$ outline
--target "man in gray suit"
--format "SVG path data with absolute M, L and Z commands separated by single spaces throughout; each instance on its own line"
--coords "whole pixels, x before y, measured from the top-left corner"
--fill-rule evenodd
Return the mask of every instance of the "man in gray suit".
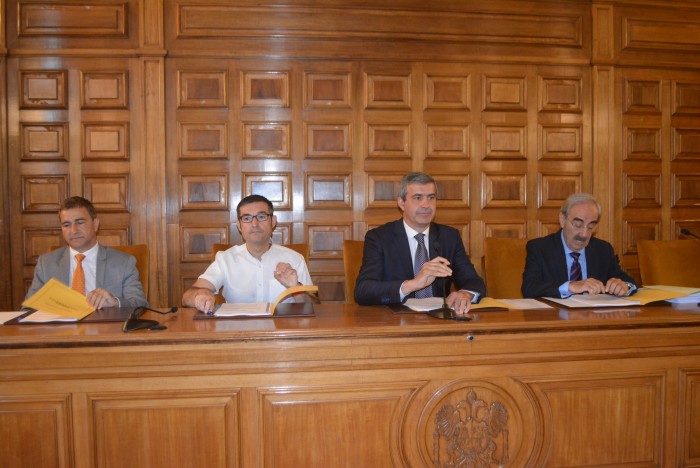
M 59 214 L 63 236 L 68 246 L 40 256 L 35 270 L 32 284 L 25 299 L 31 297 L 52 277 L 68 285 L 72 285 L 77 265 L 80 263 L 84 274 L 84 290 L 87 302 L 94 308 L 113 307 L 135 307 L 148 305 L 136 267 L 136 259 L 131 255 L 100 245 L 97 241 L 97 234 L 99 223 L 94 206 L 87 199 L 76 196 L 67 199 L 60 205 Z

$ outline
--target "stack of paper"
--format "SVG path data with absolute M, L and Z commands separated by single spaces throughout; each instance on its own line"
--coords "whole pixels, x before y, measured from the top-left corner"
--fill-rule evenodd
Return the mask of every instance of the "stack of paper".
M 35 312 L 20 320 L 22 322 L 77 321 L 92 313 L 95 309 L 87 303 L 86 297 L 57 280 L 52 277 L 45 285 L 36 292 L 33 296 L 22 303 L 24 307 L 35 309 Z
M 222 303 L 213 315 L 219 317 L 252 316 L 265 316 L 274 315 L 276 306 L 281 301 L 290 295 L 305 292 L 318 292 L 318 286 L 313 286 L 301 285 L 286 289 L 279 295 L 274 303 L 261 302 L 259 303 Z
M 698 288 L 663 285 L 652 285 L 650 286 L 646 286 L 642 289 L 648 289 L 653 291 L 658 294 L 662 294 L 666 296 L 663 300 L 673 303 L 696 303 L 700 302 L 700 289 Z

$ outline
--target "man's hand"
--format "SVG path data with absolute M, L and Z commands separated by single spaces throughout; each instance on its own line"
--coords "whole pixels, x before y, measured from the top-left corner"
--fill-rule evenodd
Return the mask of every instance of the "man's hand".
M 629 285 L 624 281 L 618 278 L 610 278 L 607 282 L 605 286 L 605 292 L 612 295 L 619 296 L 626 296 L 629 292 Z
M 411 280 L 405 281 L 402 286 L 402 292 L 406 295 L 410 293 L 424 288 L 432 284 L 437 277 L 447 277 L 452 275 L 452 269 L 449 268 L 450 262 L 446 259 L 442 257 L 436 257 L 425 263 L 417 275 Z
M 101 288 L 97 288 L 87 294 L 86 299 L 88 303 L 91 306 L 97 309 L 100 309 L 104 307 L 111 307 L 119 305 L 119 301 L 110 292 L 105 289 Z
M 274 278 L 287 288 L 293 287 L 299 285 L 298 276 L 296 271 L 289 263 L 280 262 L 276 266 L 274 273 Z
M 449 307 L 453 308 L 457 315 L 465 315 L 469 312 L 471 304 L 473 298 L 472 294 L 471 294 L 466 291 L 460 290 L 452 292 L 446 299 L 446 302 Z
M 597 279 L 593 278 L 586 278 L 588 279 L 577 281 L 571 281 L 569 284 L 569 291 L 574 294 L 580 294 L 584 293 L 595 294 L 601 294 L 606 292 L 606 286 L 602 282 Z

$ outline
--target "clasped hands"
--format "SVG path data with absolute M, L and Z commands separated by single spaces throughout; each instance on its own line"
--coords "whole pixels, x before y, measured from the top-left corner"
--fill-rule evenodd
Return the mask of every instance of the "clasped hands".
M 118 306 L 119 302 L 116 297 L 111 294 L 110 292 L 103 288 L 98 288 L 91 291 L 86 295 L 86 299 L 89 305 L 97 309 L 101 309 L 104 307 L 109 307 Z
M 586 278 L 588 279 L 577 281 L 571 281 L 568 288 L 571 293 L 576 294 L 588 293 L 589 294 L 609 294 L 617 296 L 626 296 L 629 292 L 629 285 L 625 282 L 618 278 L 610 278 L 605 284 L 595 278 Z
M 431 285 L 438 277 L 443 278 L 452 276 L 452 269 L 449 267 L 450 263 L 447 259 L 438 256 L 425 263 L 417 275 L 411 280 L 405 281 L 402 286 L 402 292 L 406 295 Z M 457 315 L 466 315 L 469 311 L 473 296 L 465 290 L 459 290 L 450 293 L 446 299 L 447 306 L 453 308 Z

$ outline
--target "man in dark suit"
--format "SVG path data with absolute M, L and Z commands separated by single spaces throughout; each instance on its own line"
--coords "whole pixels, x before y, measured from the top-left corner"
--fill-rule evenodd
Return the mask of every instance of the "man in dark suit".
M 432 222 L 435 216 L 437 195 L 435 181 L 431 176 L 421 173 L 410 173 L 401 180 L 399 196 L 396 201 L 403 214 L 402 218 L 371 230 L 365 235 L 363 261 L 357 280 L 354 294 L 358 304 L 366 305 L 403 303 L 408 297 L 442 297 L 444 289 L 449 291 L 452 282 L 457 290 L 448 294 L 447 305 L 453 308 L 458 315 L 465 315 L 471 306 L 487 293 L 483 280 L 479 277 L 467 255 L 458 231 L 451 227 Z
M 86 294 L 86 300 L 92 307 L 99 308 L 112 306 L 135 307 L 148 305 L 139 277 L 135 258 L 129 254 L 99 245 L 97 241 L 97 234 L 99 223 L 94 207 L 90 201 L 81 197 L 70 197 L 61 204 L 59 214 L 63 236 L 68 246 L 53 251 L 40 256 L 35 270 L 32 284 L 26 296 L 26 300 L 36 293 L 51 277 L 67 285 L 75 286 L 76 270 L 79 262 L 82 270 L 81 293 Z
M 560 211 L 559 218 L 561 230 L 545 237 L 531 240 L 526 245 L 527 253 L 525 270 L 523 275 L 522 292 L 524 298 L 543 297 L 567 297 L 571 295 L 584 293 L 595 294 L 605 293 L 618 296 L 626 296 L 635 292 L 637 288 L 633 280 L 622 268 L 611 244 L 593 236 L 601 215 L 601 207 L 592 195 L 584 193 L 576 193 L 567 198 Z

